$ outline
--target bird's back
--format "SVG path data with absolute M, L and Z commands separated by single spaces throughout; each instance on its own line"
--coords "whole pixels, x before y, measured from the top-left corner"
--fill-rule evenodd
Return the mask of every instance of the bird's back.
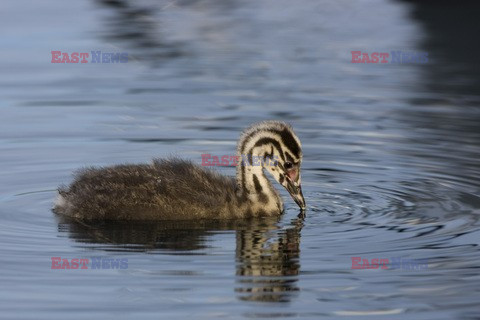
M 74 181 L 69 188 L 61 188 L 54 210 L 55 212 L 82 219 L 112 219 L 135 220 L 215 218 L 234 218 L 242 213 L 234 212 L 239 208 L 235 180 L 194 164 L 192 162 L 174 158 L 165 160 L 155 160 L 152 164 L 134 165 L 120 165 L 103 168 L 87 168 L 80 171 L 75 175 Z

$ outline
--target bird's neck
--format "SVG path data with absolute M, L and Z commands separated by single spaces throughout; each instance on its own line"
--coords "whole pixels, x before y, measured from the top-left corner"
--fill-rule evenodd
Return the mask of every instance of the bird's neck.
M 254 154 L 251 162 L 247 159 L 253 155 L 248 155 L 244 153 L 236 155 L 239 156 L 239 161 L 236 168 L 237 186 L 237 193 L 240 198 L 247 199 L 260 207 L 264 208 L 265 211 L 283 211 L 283 203 L 278 193 L 264 173 L 263 167 L 260 163 L 256 163 Z
M 248 161 L 247 156 L 248 155 L 242 154 L 237 155 L 239 160 L 236 170 L 237 182 L 238 190 L 243 192 L 247 194 L 254 194 L 262 192 L 267 187 L 272 185 L 265 175 L 262 165 L 257 165 Z

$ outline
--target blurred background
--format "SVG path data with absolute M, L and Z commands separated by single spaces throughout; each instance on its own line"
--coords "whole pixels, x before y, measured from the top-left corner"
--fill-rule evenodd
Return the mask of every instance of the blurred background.
M 478 62 L 480 5 L 477 1 L 319 0 L 168 0 L 1 1 L 0 8 L 0 224 L 0 314 L 7 319 L 63 319 L 67 317 L 140 318 L 279 318 L 478 319 L 480 242 L 480 66 Z M 298 208 L 283 192 L 287 210 L 281 218 L 250 221 L 128 224 L 118 223 L 82 224 L 57 217 L 50 211 L 57 186 L 70 183 L 73 171 L 81 167 L 150 161 L 154 157 L 175 155 L 201 163 L 201 154 L 233 154 L 240 131 L 251 123 L 267 119 L 290 121 L 303 143 L 302 183 L 308 207 L 306 219 L 297 218 Z M 50 270 L 52 256 L 71 258 L 107 257 L 129 259 L 128 270 Z M 396 51 L 428 53 L 427 64 L 353 64 L 351 51 L 386 52 Z M 352 256 L 371 259 L 399 257 L 429 260 L 428 270 L 351 270 Z M 53 64 L 51 51 L 88 52 L 128 52 L 128 63 L 104 64 Z M 218 168 L 223 174 L 234 175 L 234 168 Z

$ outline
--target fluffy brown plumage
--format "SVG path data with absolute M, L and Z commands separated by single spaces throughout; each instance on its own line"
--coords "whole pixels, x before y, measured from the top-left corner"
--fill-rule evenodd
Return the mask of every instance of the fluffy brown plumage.
M 185 160 L 173 158 L 165 160 L 154 160 L 153 164 L 129 165 L 120 165 L 103 168 L 87 168 L 76 173 L 76 178 L 69 188 L 60 188 L 59 193 L 62 198 L 61 203 L 54 208 L 55 212 L 63 213 L 73 217 L 89 219 L 150 220 L 158 219 L 160 213 L 162 219 L 181 219 L 185 217 L 198 218 L 235 218 L 235 209 L 238 205 L 238 200 L 235 195 L 236 185 L 233 178 L 223 176 L 211 170 L 205 169 Z
M 301 154 L 300 143 L 290 126 L 282 122 L 266 121 L 253 126 L 246 130 L 240 139 L 237 150 L 237 155 L 246 154 L 257 156 L 278 155 L 278 166 L 269 166 L 237 165 L 237 179 L 220 175 L 214 171 L 177 158 L 154 160 L 152 164 L 129 165 L 120 165 L 102 168 L 89 168 L 78 171 L 70 187 L 61 187 L 53 210 L 57 213 L 80 219 L 129 220 L 217 219 L 229 219 L 279 215 L 283 210 L 283 203 L 280 196 L 265 176 L 264 171 L 269 171 L 275 179 L 289 191 L 299 205 L 305 207 L 300 185 L 300 171 Z

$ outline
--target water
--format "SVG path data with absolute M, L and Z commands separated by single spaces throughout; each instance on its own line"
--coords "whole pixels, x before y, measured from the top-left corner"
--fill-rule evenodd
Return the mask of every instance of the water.
M 413 3 L 406 1 L 215 1 L 211 0 L 133 1 L 22 2 L 3 0 L 0 16 L 2 59 L 0 63 L 0 244 L 0 319 L 42 319 L 87 318 L 146 319 L 279 318 L 478 319 L 480 253 L 478 248 L 480 232 L 480 72 L 476 61 L 479 7 L 469 2 L 462 7 L 439 3 Z M 71 182 L 71 172 L 83 166 L 143 162 L 173 154 L 200 162 L 202 153 L 232 154 L 239 132 L 254 121 L 277 118 L 291 122 L 304 144 L 303 189 L 309 209 L 304 219 L 297 217 L 298 207 L 283 193 L 287 209 L 281 218 L 246 221 L 81 224 L 55 216 L 50 210 L 57 186 Z M 406 50 L 429 53 L 430 62 L 420 65 L 359 65 L 350 63 L 352 50 L 379 51 Z M 52 50 L 71 52 L 127 52 L 131 58 L 127 64 L 50 64 Z M 351 257 L 428 259 L 428 270 L 353 270 Z M 128 259 L 128 269 L 51 270 L 51 257 Z M 221 168 L 222 173 L 234 175 L 234 168 Z M 462 24 L 450 23 L 461 16 Z

